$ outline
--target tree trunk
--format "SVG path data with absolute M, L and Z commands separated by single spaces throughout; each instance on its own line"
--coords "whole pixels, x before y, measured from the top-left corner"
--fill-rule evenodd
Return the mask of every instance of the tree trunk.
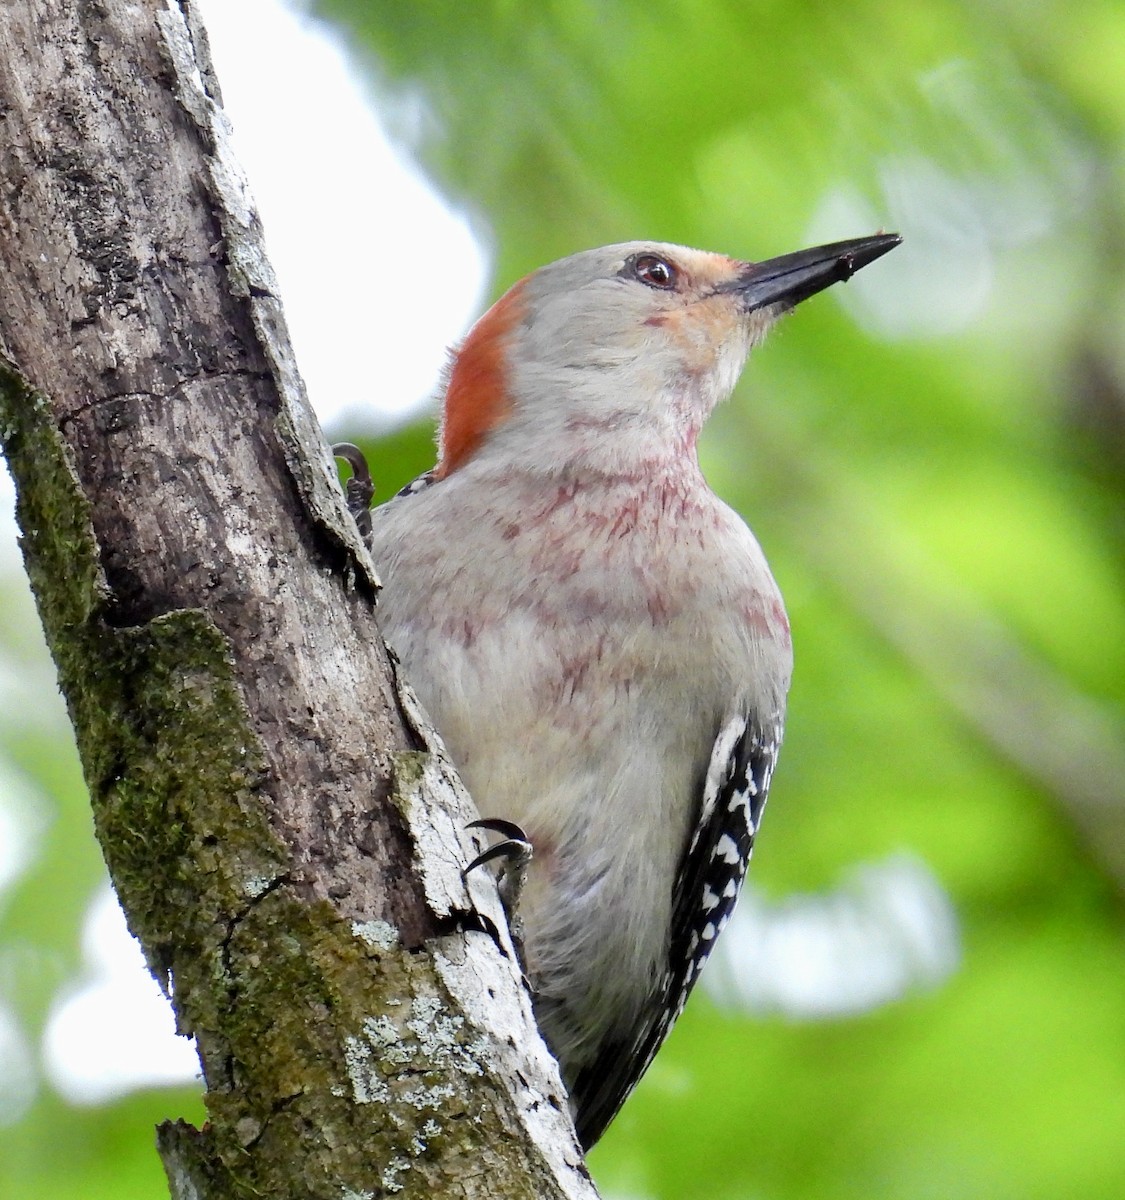
M 188 0 L 4 0 L 0 39 L 0 430 L 16 483 L 25 559 L 77 735 L 101 846 L 131 926 L 201 1053 L 210 1119 L 202 1131 L 166 1124 L 158 1137 L 174 1196 L 592 1196 L 555 1065 L 540 1041 L 491 881 L 461 879 L 471 805 L 416 704 L 395 676 L 373 621 L 377 580 L 342 504 L 330 456 L 302 393 L 252 204 L 230 152 L 206 44 Z

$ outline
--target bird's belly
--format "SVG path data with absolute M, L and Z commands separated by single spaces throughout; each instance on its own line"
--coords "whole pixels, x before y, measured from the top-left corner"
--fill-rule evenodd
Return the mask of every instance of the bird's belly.
M 428 663 L 403 661 L 482 815 L 516 821 L 532 840 L 533 857 L 520 903 L 526 961 L 544 1031 L 556 1054 L 577 1065 L 593 1055 L 602 1039 L 636 1017 L 664 968 L 674 879 L 710 754 L 709 737 L 684 738 L 684 728 L 713 730 L 730 694 L 704 660 L 687 671 L 631 628 L 583 638 L 592 649 L 582 656 L 565 653 L 577 640 L 557 630 L 533 643 L 514 629 L 454 640 L 435 656 L 432 632 L 426 639 Z

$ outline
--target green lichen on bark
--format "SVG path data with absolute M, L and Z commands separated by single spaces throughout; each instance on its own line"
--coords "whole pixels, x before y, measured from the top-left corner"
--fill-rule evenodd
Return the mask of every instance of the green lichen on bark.
M 233 677 L 225 640 L 204 612 L 171 611 L 137 627 L 115 628 L 105 618 L 108 597 L 86 496 L 49 407 L 14 370 L 0 365 L 0 423 L 4 451 L 17 484 L 21 547 L 48 643 L 70 711 L 102 849 L 123 905 L 159 979 L 179 960 L 186 977 L 203 948 L 245 902 L 243 879 L 277 876 L 286 858 L 254 795 L 261 776 L 261 757 Z M 187 1008 L 196 991 L 183 976 L 176 983 Z M 180 1018 L 194 1026 L 190 1010 Z
M 259 1137 L 277 1107 L 297 1092 L 312 1057 L 285 1047 L 297 1022 L 277 1022 L 278 1011 L 306 1015 L 340 990 L 324 975 L 334 956 L 298 971 L 299 947 L 311 924 L 338 949 L 355 941 L 329 905 L 274 900 L 270 920 L 251 915 L 284 881 L 288 856 L 269 824 L 262 804 L 263 758 L 236 685 L 225 639 L 204 612 L 172 611 L 136 627 L 115 628 L 105 619 L 107 596 L 87 499 L 49 407 L 14 370 L 0 368 L 0 433 L 18 491 L 18 512 L 25 562 L 74 726 L 101 847 L 124 908 L 159 981 L 173 987 L 181 1029 L 197 1035 L 208 1079 L 208 1103 L 216 1118 L 206 1136 L 222 1158 L 241 1153 L 248 1136 Z M 298 1055 L 290 1083 L 278 1060 Z M 342 1062 L 339 1050 L 317 1046 L 315 1055 Z
M 373 1172 L 394 1174 L 393 1163 L 404 1179 L 384 1193 L 429 1194 L 410 1190 L 409 1174 L 441 1162 L 448 1142 L 462 1123 L 487 1115 L 471 1109 L 473 1087 L 450 1084 L 451 1059 L 468 1081 L 483 1071 L 461 1018 L 446 1016 L 450 1000 L 437 989 L 427 956 L 415 954 L 398 944 L 378 945 L 342 933 L 327 906 L 302 904 L 283 886 L 254 906 L 234 931 L 227 948 L 230 974 L 241 982 L 239 1022 L 247 1045 L 256 1047 L 255 1058 L 239 1063 L 247 1093 L 260 1098 L 272 1094 L 272 1101 L 248 1113 L 235 1093 L 216 1093 L 209 1104 L 221 1127 L 235 1130 L 244 1145 L 256 1145 L 261 1172 L 250 1181 L 265 1194 L 275 1194 L 285 1180 L 274 1175 L 272 1164 L 286 1161 L 286 1150 L 311 1126 L 322 1134 L 303 1159 L 309 1177 L 370 1183 Z M 272 946 L 269 973 L 254 969 L 261 945 Z M 289 999 L 279 1008 L 278 993 Z
M 44 624 L 61 629 L 81 627 L 105 598 L 105 585 L 99 565 L 97 547 L 89 517 L 89 508 L 64 442 L 54 425 L 48 404 L 0 354 L 0 442 L 18 488 L 17 515 L 21 529 L 21 543 L 28 572 Z
M 262 757 L 231 672 L 225 640 L 203 612 L 180 611 L 159 616 L 141 627 L 101 631 L 102 667 L 86 671 L 73 708 L 99 839 L 122 901 L 158 975 L 175 968 L 178 992 L 194 994 L 206 981 L 194 977 L 217 954 L 230 922 L 285 872 L 286 854 L 268 824 L 259 793 L 263 779 Z

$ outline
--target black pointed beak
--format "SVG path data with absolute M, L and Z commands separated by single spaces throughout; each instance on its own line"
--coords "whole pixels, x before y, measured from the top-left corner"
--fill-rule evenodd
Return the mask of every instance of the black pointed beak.
M 731 288 L 740 293 L 747 312 L 777 303 L 791 307 L 835 283 L 849 279 L 853 274 L 882 256 L 901 243 L 901 235 L 880 233 L 872 236 L 818 246 L 760 262 L 747 264 L 738 281 Z

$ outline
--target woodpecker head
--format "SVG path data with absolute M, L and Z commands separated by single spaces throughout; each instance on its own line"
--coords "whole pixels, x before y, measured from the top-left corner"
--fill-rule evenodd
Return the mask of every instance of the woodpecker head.
M 514 285 L 475 325 L 453 357 L 447 378 L 437 474 L 441 478 L 496 446 L 507 463 L 541 453 L 558 463 L 582 457 L 590 447 L 614 445 L 619 456 L 627 446 L 640 458 L 661 457 L 693 449 L 700 427 L 714 406 L 731 393 L 748 354 L 776 320 L 802 300 L 851 275 L 901 243 L 898 234 L 879 235 L 821 246 L 757 263 L 663 243 L 632 242 L 585 251 L 547 265 Z

